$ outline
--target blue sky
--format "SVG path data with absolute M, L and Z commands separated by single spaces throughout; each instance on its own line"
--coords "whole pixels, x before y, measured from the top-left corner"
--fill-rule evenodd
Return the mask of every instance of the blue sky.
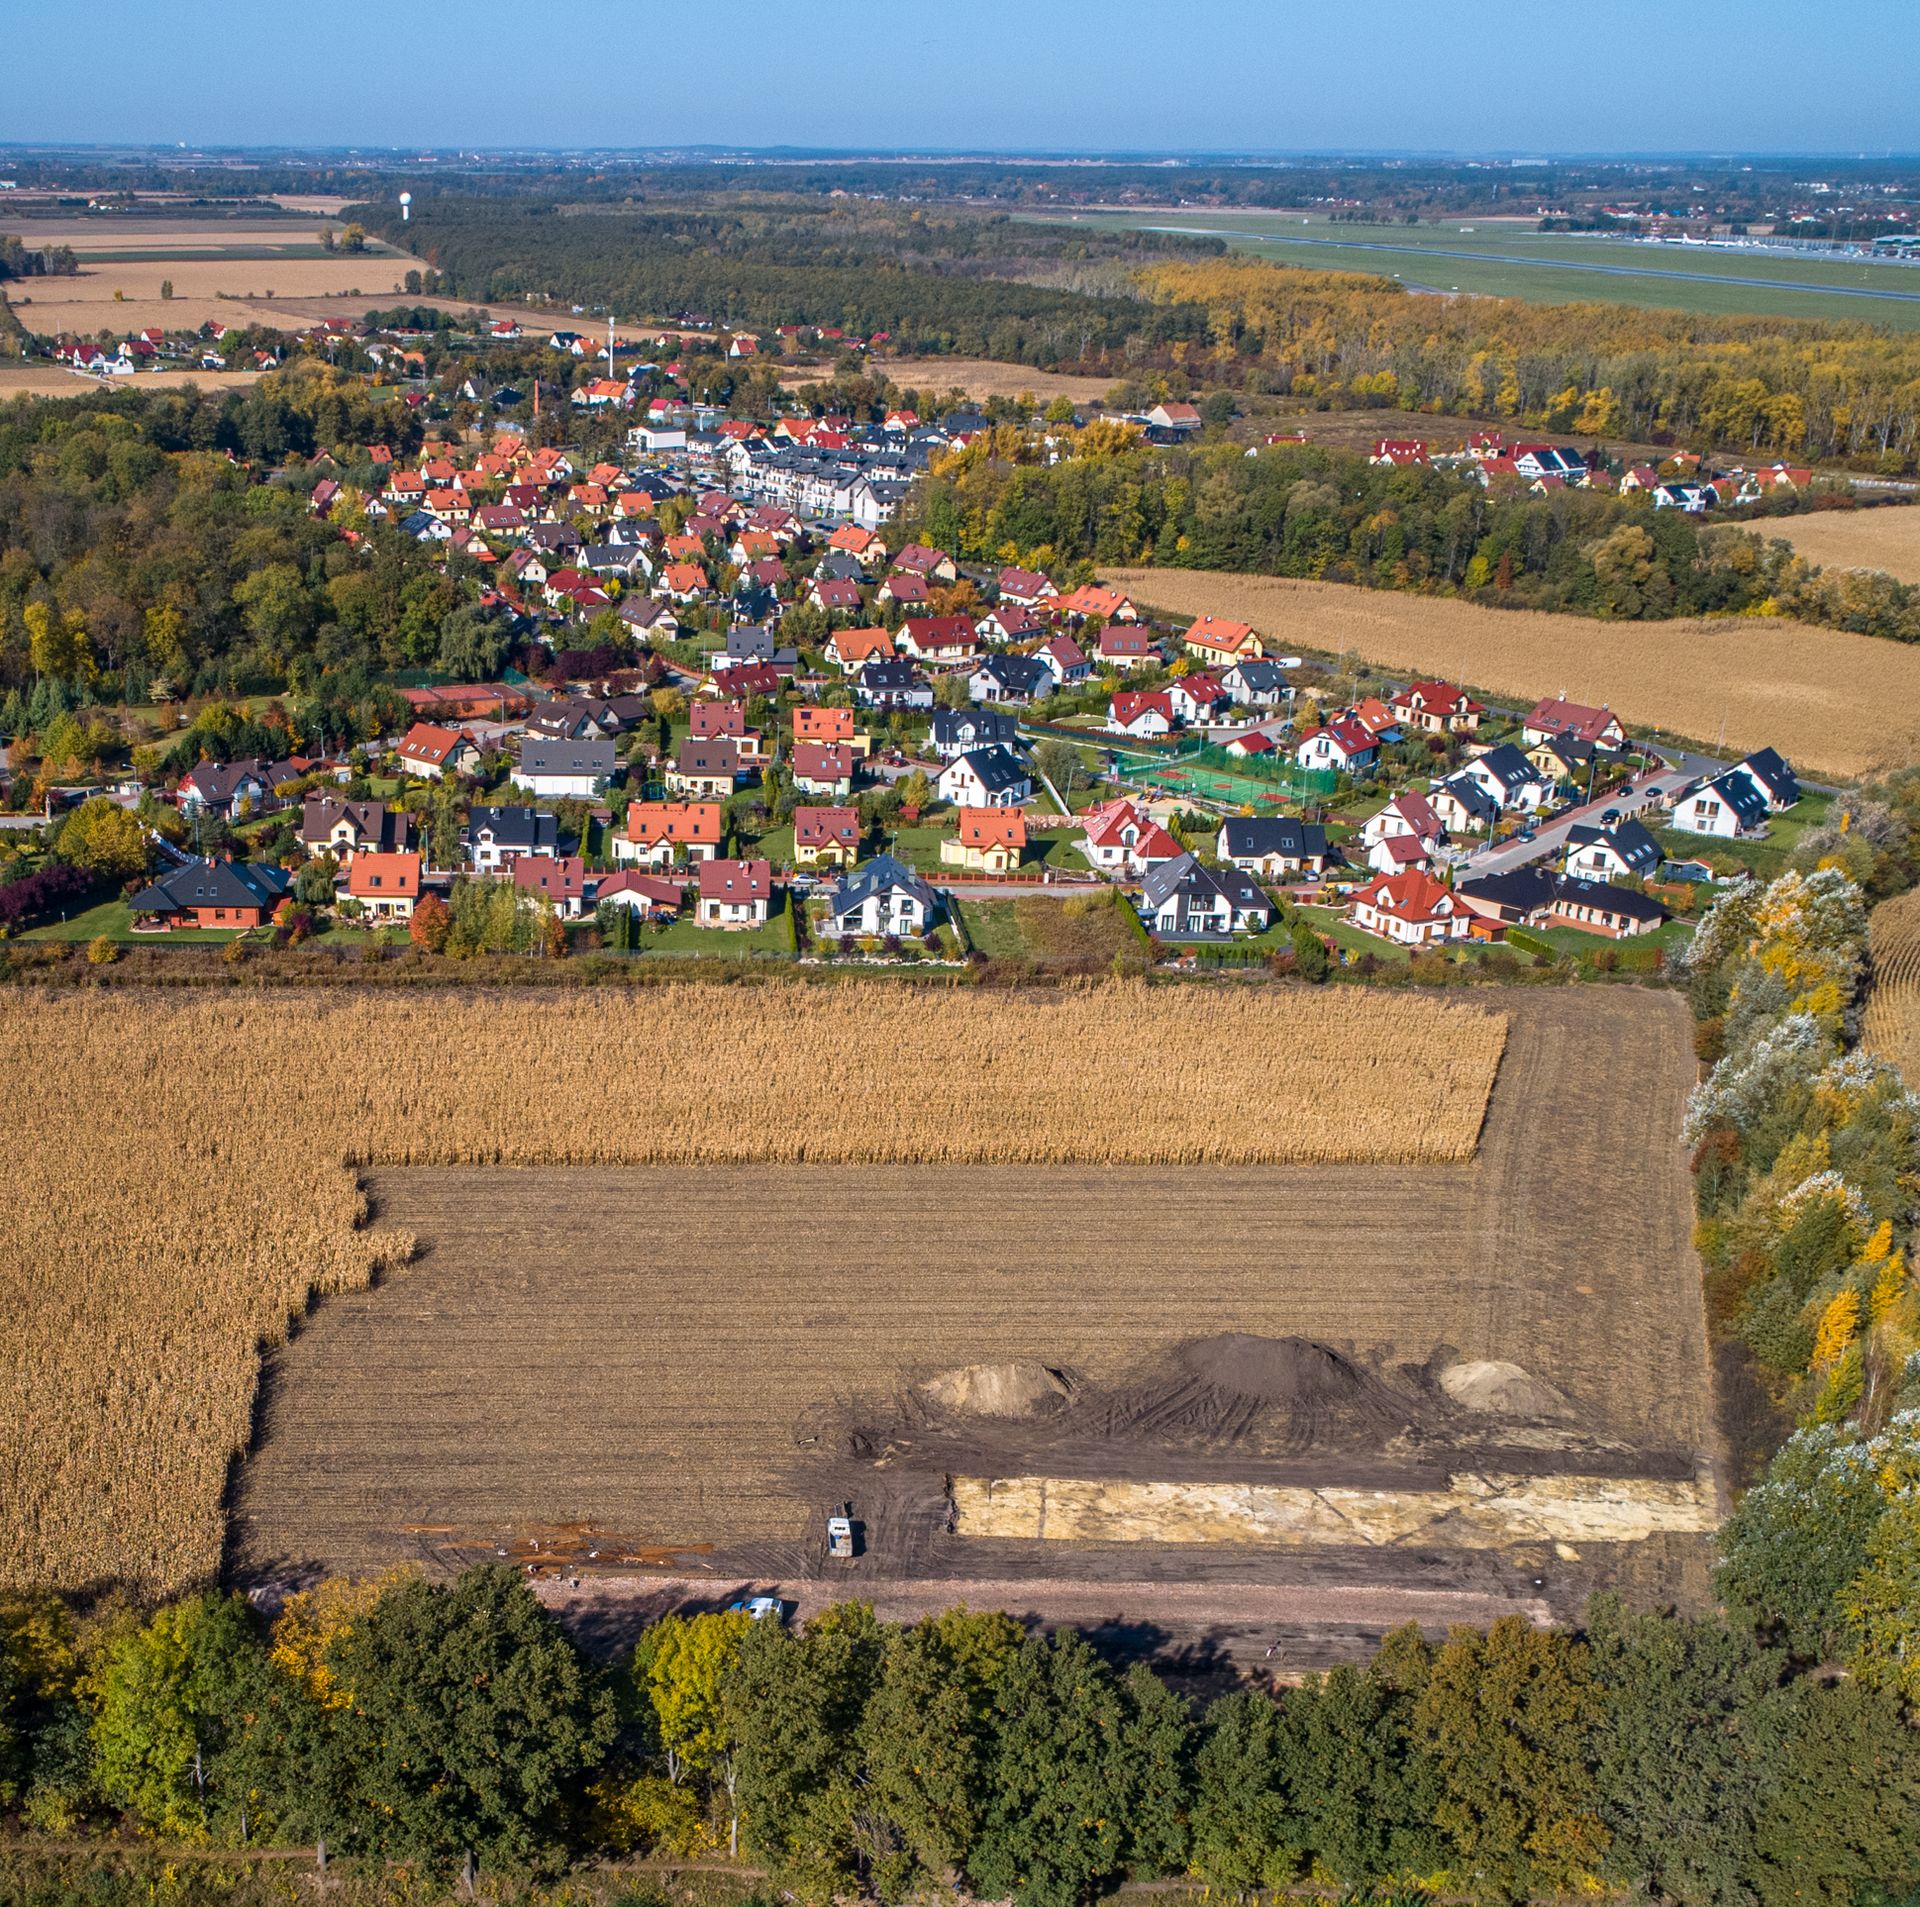
M 300 6 L 250 9 L 198 0 L 89 0 L 80 32 L 71 11 L 12 0 L 5 32 L 13 80 L 0 133 L 5 140 L 422 145 L 833 145 L 935 149 L 1879 152 L 1920 148 L 1913 79 L 1920 70 L 1920 3 L 1899 0 L 1389 0 L 900 0 L 872 11 L 739 0 L 686 10 L 610 0 L 598 7 L 556 9 L 478 0 L 450 9 Z

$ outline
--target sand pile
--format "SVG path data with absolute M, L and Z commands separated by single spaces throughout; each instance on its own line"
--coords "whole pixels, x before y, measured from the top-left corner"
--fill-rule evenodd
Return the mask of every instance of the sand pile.
M 1551 1384 L 1534 1376 L 1516 1364 L 1504 1361 L 1468 1361 L 1447 1366 L 1437 1376 L 1441 1389 L 1456 1403 L 1470 1411 L 1525 1418 L 1568 1418 L 1574 1415 L 1568 1399 Z
M 923 1397 L 937 1409 L 1004 1420 L 1035 1417 L 1061 1407 L 1069 1398 L 1069 1386 L 1060 1375 L 1034 1359 L 962 1367 L 938 1374 L 918 1387 Z

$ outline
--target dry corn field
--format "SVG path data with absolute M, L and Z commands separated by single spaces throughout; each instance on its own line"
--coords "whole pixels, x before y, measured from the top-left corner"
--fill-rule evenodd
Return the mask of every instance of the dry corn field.
M 1163 569 L 1107 571 L 1104 580 L 1129 592 L 1140 605 L 1182 615 L 1214 613 L 1250 622 L 1279 651 L 1298 646 L 1336 654 L 1351 652 L 1380 668 L 1436 674 L 1524 702 L 1563 692 L 1576 701 L 1611 706 L 1623 719 L 1739 751 L 1774 745 L 1802 771 L 1851 776 L 1920 759 L 1920 647 L 1778 619 L 1743 618 L 1634 623 L 1485 608 L 1469 602 L 1246 574 Z
M 1821 567 L 1880 569 L 1907 583 L 1920 582 L 1920 507 L 1905 504 L 1858 511 L 1822 511 L 1765 524 L 1763 534 L 1788 540 L 1797 553 Z
M 1870 941 L 1874 974 L 1864 1018 L 1863 1038 L 1872 1051 L 1900 1068 L 1909 1080 L 1920 1078 L 1920 888 L 1874 907 L 1870 919 Z
M 1117 981 L 1049 994 L 926 993 L 852 984 L 813 989 L 661 987 L 636 997 L 175 995 L 108 990 L 68 997 L 0 997 L 0 1073 L 16 1123 L 15 1165 L 0 1196 L 0 1529 L 0 1580 L 170 1588 L 209 1576 L 220 1563 L 227 1469 L 247 1445 L 261 1347 L 279 1341 L 315 1295 L 358 1288 L 412 1248 L 406 1235 L 357 1226 L 365 1207 L 351 1168 L 370 1163 L 441 1165 L 821 1163 L 1246 1165 L 1312 1161 L 1442 1163 L 1472 1157 L 1507 1031 L 1502 1015 L 1413 998 L 1355 992 L 1161 991 Z

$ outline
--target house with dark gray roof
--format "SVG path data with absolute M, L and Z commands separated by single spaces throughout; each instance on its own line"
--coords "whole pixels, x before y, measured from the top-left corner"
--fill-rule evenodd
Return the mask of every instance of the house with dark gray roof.
M 1288 816 L 1234 816 L 1223 821 L 1216 837 L 1217 856 L 1245 872 L 1271 878 L 1292 874 L 1320 874 L 1325 868 L 1329 853 L 1325 827 Z
M 523 742 L 519 760 L 512 772 L 512 785 L 537 797 L 551 799 L 596 799 L 604 793 L 618 769 L 615 744 L 611 738 L 548 738 L 529 735 Z
M 1189 852 L 1151 867 L 1144 877 L 1139 911 L 1149 929 L 1162 939 L 1225 938 L 1237 932 L 1262 932 L 1273 922 L 1274 908 L 1256 882 L 1238 868 L 1209 869 Z
M 559 843 L 558 819 L 553 813 L 520 805 L 474 806 L 462 834 L 462 844 L 475 871 L 486 875 L 509 870 L 515 860 L 529 854 L 557 855 Z
M 265 924 L 273 910 L 291 889 L 292 877 L 285 869 L 265 864 L 207 859 L 190 862 L 165 874 L 133 896 L 129 904 L 136 926 L 166 929 L 191 928 L 244 930 Z
M 829 891 L 822 931 L 835 939 L 853 936 L 913 936 L 923 934 L 939 913 L 939 897 L 932 885 L 890 854 L 883 853 L 842 877 Z

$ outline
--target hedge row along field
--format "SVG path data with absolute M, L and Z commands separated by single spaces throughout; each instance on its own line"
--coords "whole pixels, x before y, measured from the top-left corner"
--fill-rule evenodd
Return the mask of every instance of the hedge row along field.
M 665 987 L 629 998 L 203 996 L 107 990 L 71 998 L 0 996 L 0 1076 L 13 1117 L 15 1165 L 0 1196 L 0 1524 L 0 1581 L 76 1589 L 113 1581 L 161 1592 L 210 1576 L 220 1563 L 226 1471 L 247 1442 L 261 1346 L 278 1341 L 316 1295 L 358 1288 L 412 1249 L 408 1236 L 371 1226 L 351 1168 L 365 1164 L 930 1163 L 1222 1164 L 1463 1161 L 1472 1156 L 1507 1032 L 1502 1016 L 1410 997 L 1358 992 L 1156 990 L 1113 981 L 1045 995 L 884 988 Z
M 1293 646 L 1354 655 L 1381 668 L 1436 674 L 1524 702 L 1559 693 L 1614 709 L 1624 720 L 1741 752 L 1774 745 L 1803 771 L 1850 777 L 1920 757 L 1920 646 L 1777 618 L 1755 616 L 1640 623 L 1484 607 L 1477 603 L 1230 572 L 1153 568 L 1105 570 L 1103 580 L 1129 593 L 1138 604 L 1180 615 L 1217 614 L 1249 622 L 1283 653 Z

